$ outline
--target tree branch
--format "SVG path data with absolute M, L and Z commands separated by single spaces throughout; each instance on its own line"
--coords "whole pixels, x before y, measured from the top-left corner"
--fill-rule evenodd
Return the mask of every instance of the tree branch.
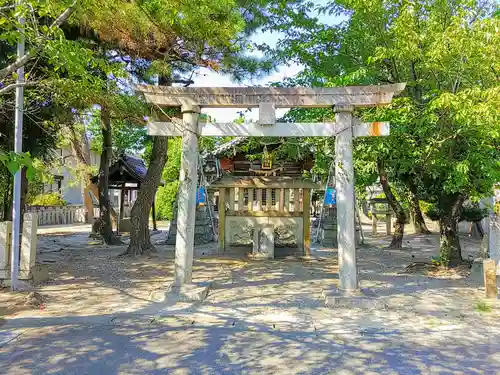
M 14 3 L 13 5 L 9 5 L 2 7 L 0 7 L 0 11 L 4 10 L 11 9 L 15 8 L 16 6 Z
M 38 82 L 25 82 L 21 83 L 16 83 L 10 84 L 1 89 L 0 90 L 0 95 L 4 95 L 17 88 L 18 87 L 26 87 L 33 86 Z
M 28 52 L 23 56 L 18 59 L 13 63 L 6 67 L 0 70 L 0 79 L 3 79 L 18 69 L 23 66 L 29 61 L 35 57 L 38 52 L 42 49 L 44 43 L 39 43 L 35 48 Z M 49 31 L 52 31 L 57 28 L 61 26 L 71 15 L 74 11 L 74 8 L 78 0 L 74 0 L 71 6 L 64 10 L 50 26 Z M 42 39 L 42 41 L 47 40 L 47 37 Z
M 169 82 L 171 83 L 178 83 L 186 85 L 184 86 L 186 87 L 192 84 L 194 84 L 194 81 L 191 79 L 174 79 Z

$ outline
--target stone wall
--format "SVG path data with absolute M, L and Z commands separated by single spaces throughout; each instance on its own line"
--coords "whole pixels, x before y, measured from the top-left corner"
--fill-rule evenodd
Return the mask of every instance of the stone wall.
M 300 217 L 266 217 L 244 216 L 227 216 L 225 227 L 225 242 L 227 251 L 245 254 L 252 251 L 253 243 L 253 229 L 266 224 L 270 224 L 274 226 L 274 253 L 275 257 L 284 257 L 290 255 L 303 255 L 304 251 L 302 247 L 303 241 L 303 219 Z

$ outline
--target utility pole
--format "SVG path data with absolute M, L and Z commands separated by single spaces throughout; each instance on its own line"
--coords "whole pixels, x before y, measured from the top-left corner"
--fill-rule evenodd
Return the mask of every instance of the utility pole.
M 11 290 L 15 291 L 18 287 L 20 249 L 20 234 L 21 212 L 21 180 L 22 168 L 21 166 L 14 176 L 13 205 L 13 213 L 12 217 L 13 221 L 12 242 L 11 271 Z M 22 153 L 23 111 L 24 113 L 24 66 L 21 66 L 17 71 L 16 103 L 15 108 L 15 132 L 14 153 Z M 25 47 L 24 24 L 25 20 L 22 11 L 19 20 L 19 26 L 20 36 L 17 48 L 17 59 L 21 58 L 25 53 Z M 22 0 L 17 3 L 20 9 L 22 5 Z

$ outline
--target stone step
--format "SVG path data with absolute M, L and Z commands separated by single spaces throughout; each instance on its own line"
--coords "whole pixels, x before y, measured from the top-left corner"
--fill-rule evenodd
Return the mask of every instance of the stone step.
M 209 218 L 205 218 L 205 219 L 195 221 L 195 225 L 210 225 L 211 223 L 210 219 Z M 177 224 L 177 220 L 172 220 L 170 223 L 170 225 L 175 225 Z
M 336 222 L 337 220 L 337 218 L 335 217 L 326 217 L 322 219 L 322 222 L 332 222 L 332 221 Z
M 338 232 L 336 229 L 327 229 L 323 230 L 323 232 L 325 235 L 334 233 L 334 234 Z

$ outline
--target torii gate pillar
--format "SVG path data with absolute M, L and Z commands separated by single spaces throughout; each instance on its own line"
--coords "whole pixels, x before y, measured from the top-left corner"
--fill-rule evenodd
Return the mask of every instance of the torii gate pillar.
M 190 284 L 192 280 L 192 267 L 194 255 L 194 239 L 196 207 L 196 202 L 198 151 L 198 141 L 199 127 L 198 122 L 200 111 L 200 107 L 193 105 L 183 105 L 181 108 L 183 116 L 183 122 L 180 175 L 179 180 L 177 228 L 175 255 L 175 287 L 179 287 Z
M 346 105 L 339 105 L 334 107 L 336 114 L 336 123 L 340 129 L 345 129 L 336 136 L 336 149 L 335 170 L 337 197 L 337 221 L 338 257 L 339 269 L 340 289 L 348 291 L 358 289 L 356 257 L 355 228 L 355 209 L 354 178 L 353 151 L 352 145 L 353 141 L 352 112 L 354 106 Z

